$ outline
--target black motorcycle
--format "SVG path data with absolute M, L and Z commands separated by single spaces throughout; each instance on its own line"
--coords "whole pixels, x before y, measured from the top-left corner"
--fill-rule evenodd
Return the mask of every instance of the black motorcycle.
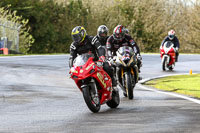
M 124 96 L 127 97 L 127 95 L 129 99 L 133 99 L 134 96 L 133 91 L 135 86 L 138 81 L 138 73 L 137 60 L 136 55 L 134 51 L 131 47 L 127 46 L 123 46 L 118 49 L 116 58 L 115 62 L 117 75 L 118 82 L 119 80 L 118 84 L 123 91 Z

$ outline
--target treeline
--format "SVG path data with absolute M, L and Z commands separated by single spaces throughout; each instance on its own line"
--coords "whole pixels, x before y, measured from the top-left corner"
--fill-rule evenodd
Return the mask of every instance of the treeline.
M 3 7 L 8 6 L 6 5 L 11 5 L 10 10 L 15 11 L 17 11 L 17 15 L 22 15 L 23 17 L 24 18 L 29 20 L 28 25 L 29 26 L 31 27 L 29 33 L 34 37 L 35 41 L 30 47 L 28 53 L 52 53 L 69 52 L 69 47 L 71 40 L 71 31 L 74 26 L 79 25 L 86 25 L 87 21 L 87 17 L 88 12 L 87 8 L 83 6 L 81 1 L 70 1 L 69 5 L 57 4 L 52 0 L 38 1 L 40 0 L 1 0 L 0 2 L 0 6 Z
M 174 29 L 181 43 L 181 52 L 185 52 L 200 53 L 200 15 L 200 6 L 197 1 L 196 3 L 189 3 L 188 1 L 178 0 L 137 0 L 103 0 L 99 1 L 95 0 L 59 0 L 55 1 L 51 0 L 26 0 L 28 1 L 20 0 L 0 0 L 0 7 L 4 7 L 11 4 L 10 11 L 17 11 L 17 15 L 22 15 L 23 18 L 29 20 L 27 25 L 30 26 L 29 32 L 35 40 L 33 44 L 28 49 L 28 53 L 63 53 L 69 52 L 69 47 L 71 43 L 71 31 L 75 26 L 80 25 L 84 26 L 86 29 L 88 34 L 92 35 L 96 35 L 96 31 L 99 25 L 106 24 L 110 30 L 110 34 L 112 34 L 113 29 L 117 24 L 121 24 L 129 29 L 130 33 L 137 42 L 143 52 L 158 52 L 161 41 L 167 34 L 170 29 Z

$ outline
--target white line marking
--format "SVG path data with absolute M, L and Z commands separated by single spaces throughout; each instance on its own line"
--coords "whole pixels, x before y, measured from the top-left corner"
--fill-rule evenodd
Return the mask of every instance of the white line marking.
M 184 73 L 172 74 L 165 75 L 152 77 L 150 78 L 146 78 L 139 81 L 139 83 L 143 84 L 144 83 L 151 80 L 162 78 L 170 76 L 183 75 L 189 75 L 189 71 L 188 73 Z M 195 74 L 199 74 L 197 73 L 192 73 Z
M 177 94 L 170 92 L 166 92 L 153 89 L 147 87 L 140 84 L 138 84 L 138 87 L 143 88 L 141 89 L 152 91 L 158 93 L 164 94 L 172 96 L 181 98 L 187 100 L 191 101 L 195 103 L 200 104 L 200 100 L 192 98 L 178 94 Z
M 177 74 L 165 75 L 152 78 L 148 78 L 141 81 L 139 83 L 137 86 L 145 90 L 147 90 L 162 94 L 168 95 L 181 98 L 187 100 L 191 101 L 195 103 L 200 104 L 200 100 L 186 96 L 179 94 L 171 92 L 167 92 L 154 89 L 152 89 L 148 87 L 142 85 L 141 83 L 144 83 L 150 80 L 157 79 L 157 78 L 161 78 L 169 76 L 180 75 L 189 75 L 185 73 L 183 74 Z

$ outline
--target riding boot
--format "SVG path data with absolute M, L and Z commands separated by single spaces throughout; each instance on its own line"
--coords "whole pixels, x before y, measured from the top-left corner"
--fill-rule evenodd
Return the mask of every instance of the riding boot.
M 142 77 L 140 76 L 139 75 L 138 80 L 142 80 Z
M 177 51 L 176 54 L 175 62 L 178 62 L 178 58 L 179 54 Z
M 142 80 L 142 77 L 140 75 L 141 70 L 140 72 L 141 64 L 136 65 L 138 66 L 138 80 Z
M 176 56 L 175 61 L 176 62 L 178 62 L 178 56 Z

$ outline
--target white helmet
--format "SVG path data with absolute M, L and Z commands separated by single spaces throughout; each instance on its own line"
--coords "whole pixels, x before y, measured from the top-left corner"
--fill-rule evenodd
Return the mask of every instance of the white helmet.
M 168 36 L 171 41 L 175 36 L 175 31 L 174 30 L 170 30 L 168 33 Z

